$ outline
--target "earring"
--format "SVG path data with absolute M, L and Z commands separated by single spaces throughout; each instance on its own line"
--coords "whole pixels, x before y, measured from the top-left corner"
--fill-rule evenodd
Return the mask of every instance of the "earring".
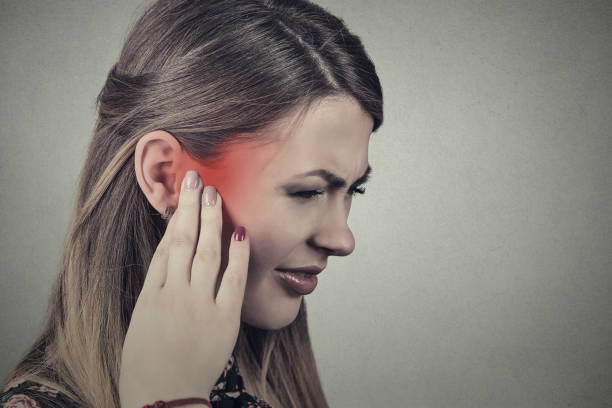
M 170 218 L 170 217 L 174 212 L 174 207 L 170 206 L 167 206 L 164 212 L 161 216 L 162 219 L 166 220 Z

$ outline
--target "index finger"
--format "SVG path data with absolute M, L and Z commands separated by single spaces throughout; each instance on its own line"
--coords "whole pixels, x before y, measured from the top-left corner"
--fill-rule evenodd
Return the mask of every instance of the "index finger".
M 169 251 L 169 237 L 176 223 L 176 217 L 172 216 L 169 219 L 166 229 L 155 251 L 149 264 L 142 290 L 154 288 L 158 289 L 162 288 L 166 280 L 167 272 L 167 267 Z

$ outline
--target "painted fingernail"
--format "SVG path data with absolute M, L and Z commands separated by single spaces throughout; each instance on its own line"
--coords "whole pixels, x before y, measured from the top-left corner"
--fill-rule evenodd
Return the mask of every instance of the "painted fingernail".
M 234 232 L 234 239 L 237 241 L 243 241 L 245 237 L 246 232 L 244 227 L 242 226 L 236 226 Z
M 197 172 L 193 170 L 190 170 L 186 173 L 185 178 L 185 189 L 188 190 L 194 190 L 199 186 L 200 180 L 199 176 Z
M 214 206 L 216 204 L 217 198 L 217 192 L 215 187 L 209 185 L 204 188 L 204 198 L 205 206 L 210 207 Z

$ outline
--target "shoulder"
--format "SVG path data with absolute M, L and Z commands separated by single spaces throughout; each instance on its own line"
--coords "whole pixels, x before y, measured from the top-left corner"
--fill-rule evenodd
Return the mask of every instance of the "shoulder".
M 31 381 L 20 381 L 9 383 L 4 387 L 0 396 L 0 407 L 5 408 L 78 408 L 78 406 L 66 396 L 54 388 Z

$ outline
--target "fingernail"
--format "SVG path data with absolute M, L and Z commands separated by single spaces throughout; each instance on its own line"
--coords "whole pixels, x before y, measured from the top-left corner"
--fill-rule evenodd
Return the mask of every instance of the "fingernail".
M 190 170 L 186 173 L 184 182 L 185 184 L 185 189 L 188 190 L 195 190 L 199 185 L 200 180 L 199 176 L 197 172 L 193 170 Z
M 204 188 L 204 198 L 205 206 L 210 207 L 214 206 L 216 204 L 217 198 L 217 192 L 215 187 L 210 185 L 209 185 Z
M 234 239 L 237 241 L 243 241 L 245 237 L 246 232 L 244 227 L 242 226 L 236 226 L 234 232 Z

